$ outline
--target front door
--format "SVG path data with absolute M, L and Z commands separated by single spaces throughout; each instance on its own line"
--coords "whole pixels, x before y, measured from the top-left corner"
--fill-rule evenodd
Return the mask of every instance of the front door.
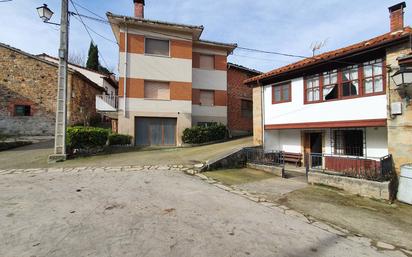
M 172 146 L 176 145 L 176 118 L 155 118 L 137 117 L 135 120 L 135 144 L 138 146 L 148 146 L 152 145 L 161 146 Z
M 317 167 L 322 166 L 322 156 L 321 158 L 322 150 L 322 133 L 320 132 L 306 132 L 304 136 L 304 148 L 305 156 L 309 157 L 305 161 L 306 164 L 309 161 L 311 167 Z

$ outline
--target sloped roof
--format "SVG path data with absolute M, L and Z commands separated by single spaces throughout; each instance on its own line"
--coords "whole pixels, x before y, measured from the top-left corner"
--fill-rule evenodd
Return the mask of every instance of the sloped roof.
M 281 75 L 281 74 L 293 71 L 297 71 L 300 69 L 308 67 L 312 65 L 321 63 L 327 61 L 337 59 L 353 53 L 363 51 L 375 47 L 389 43 L 408 37 L 412 34 L 412 28 L 408 26 L 401 31 L 391 32 L 375 37 L 371 39 L 360 42 L 346 47 L 331 51 L 320 54 L 313 57 L 307 58 L 297 62 L 278 68 L 258 76 L 249 79 L 244 82 L 247 84 L 251 84 L 260 80 Z
M 263 72 L 253 69 L 237 64 L 231 63 L 229 61 L 228 66 L 228 68 L 233 68 L 244 71 L 249 72 L 247 73 L 258 75 L 263 74 Z
M 34 59 L 38 61 L 55 67 L 58 68 L 58 64 L 44 59 L 32 54 L 26 52 L 22 50 L 11 46 L 0 42 L 0 46 L 28 57 Z M 73 69 L 69 68 L 68 67 L 68 71 L 78 76 L 89 83 L 91 85 L 97 89 L 98 89 L 101 91 L 105 91 L 101 87 L 79 72 Z

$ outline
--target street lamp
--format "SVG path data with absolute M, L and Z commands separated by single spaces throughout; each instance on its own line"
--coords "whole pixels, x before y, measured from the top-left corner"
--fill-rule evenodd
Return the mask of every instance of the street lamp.
M 401 66 L 399 70 L 395 72 L 396 73 L 392 75 L 392 78 L 394 82 L 397 87 L 405 87 L 412 84 L 412 67 L 403 67 Z
M 50 20 L 54 13 L 48 8 L 47 4 L 42 4 L 44 5 L 36 8 L 40 18 L 44 21 L 42 22 L 48 22 Z
M 68 44 L 69 22 L 68 0 L 61 0 L 61 24 L 49 22 L 53 14 L 53 12 L 44 4 L 40 7 L 36 8 L 40 18 L 46 23 L 60 26 L 60 44 L 58 58 L 59 56 L 58 76 L 57 95 L 55 129 L 55 139 L 54 154 L 49 156 L 49 162 L 57 162 L 66 160 L 66 135 L 67 113 L 67 85 L 68 77 L 67 73 L 68 67 Z

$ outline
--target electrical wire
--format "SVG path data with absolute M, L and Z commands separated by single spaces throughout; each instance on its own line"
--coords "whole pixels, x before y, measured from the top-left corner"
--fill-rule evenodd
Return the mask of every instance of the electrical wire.
M 316 56 L 307 56 L 295 54 L 276 51 L 272 51 L 252 48 L 248 47 L 238 46 L 235 48 L 238 50 L 242 50 L 252 52 L 267 54 L 282 56 L 294 58 L 319 60 L 320 59 Z M 82 7 L 82 8 L 98 17 L 98 18 L 91 17 L 86 15 L 80 14 L 77 11 L 77 15 L 78 15 L 87 19 L 93 20 L 99 22 L 107 24 L 114 24 L 109 21 L 101 16 L 97 14 L 96 14 L 87 8 L 86 7 Z M 326 60 L 323 62 L 328 63 L 334 63 L 350 65 L 359 65 L 359 63 L 336 60 Z M 169 34 L 159 32 L 155 32 L 153 31 L 152 33 L 161 35 L 170 36 Z M 371 64 L 371 66 L 374 66 L 383 68 L 384 66 L 385 65 L 375 64 Z M 173 37 L 182 39 L 187 40 L 187 38 L 174 35 Z M 73 0 L 70 0 L 72 3 L 73 5 Z
M 85 25 L 89 30 L 98 36 L 106 40 L 107 41 L 108 41 L 117 45 L 119 44 L 117 42 L 102 35 L 97 32 L 90 27 L 91 26 Z M 81 19 L 76 16 L 74 16 L 77 20 L 81 22 L 80 20 Z
M 75 5 L 72 0 L 70 0 L 70 2 L 75 10 L 75 12 L 78 16 L 79 15 L 80 22 L 82 23 L 86 31 L 90 38 L 92 43 L 95 44 L 92 36 L 88 28 L 88 27 L 83 20 L 81 16 L 80 16 L 78 11 Z M 98 51 L 106 67 L 109 67 L 105 59 L 101 53 L 102 52 Z

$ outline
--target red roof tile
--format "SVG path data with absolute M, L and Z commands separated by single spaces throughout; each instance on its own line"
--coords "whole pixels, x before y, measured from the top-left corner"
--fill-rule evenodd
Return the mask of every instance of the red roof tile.
M 247 84 L 251 84 L 251 83 L 262 79 L 271 77 L 279 75 L 286 72 L 295 71 L 309 66 L 315 64 L 335 58 L 343 56 L 352 52 L 361 51 L 378 45 L 387 43 L 401 39 L 412 34 L 412 27 L 405 27 L 403 31 L 393 32 L 387 33 L 371 39 L 339 49 L 323 53 L 310 58 L 307 58 L 297 62 L 290 64 L 255 77 L 249 79 L 244 82 Z

